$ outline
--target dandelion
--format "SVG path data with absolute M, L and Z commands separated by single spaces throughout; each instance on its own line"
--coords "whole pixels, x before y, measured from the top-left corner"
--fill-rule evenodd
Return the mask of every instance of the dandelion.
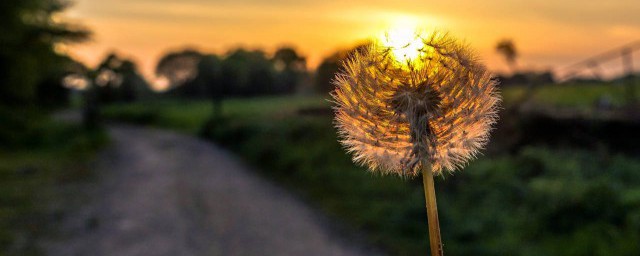
M 496 83 L 486 69 L 474 56 L 472 51 L 447 34 L 434 32 L 425 37 L 415 32 L 409 42 L 400 44 L 375 41 L 365 49 L 354 53 L 344 64 L 344 70 L 336 76 L 335 83 L 337 87 L 333 94 L 336 105 L 336 123 L 343 146 L 352 154 L 355 162 L 369 167 L 371 171 L 386 174 L 395 174 L 405 177 L 415 177 L 422 172 L 428 209 L 432 255 L 442 255 L 442 251 L 432 175 L 459 170 L 471 159 L 477 156 L 478 152 L 488 141 L 489 133 L 497 118 L 497 108 L 500 98 L 495 87 Z

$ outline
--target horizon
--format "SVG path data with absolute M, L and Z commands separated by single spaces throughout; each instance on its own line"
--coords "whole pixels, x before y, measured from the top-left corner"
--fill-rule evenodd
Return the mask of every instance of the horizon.
M 611 1 L 605 4 L 580 3 L 576 1 L 523 3 L 512 0 L 491 0 L 480 3 L 462 0 L 426 3 L 410 0 L 395 2 L 375 1 L 371 3 L 309 0 L 305 1 L 280 0 L 273 3 L 261 0 L 228 1 L 190 0 L 180 2 L 169 0 L 114 0 L 107 4 L 92 0 L 77 0 L 63 18 L 79 22 L 95 32 L 92 40 L 84 44 L 65 46 L 62 50 L 86 65 L 94 67 L 110 52 L 115 52 L 138 63 L 140 73 L 153 83 L 155 64 L 166 52 L 188 48 L 221 55 L 235 48 L 259 49 L 271 54 L 279 46 L 292 46 L 308 59 L 308 67 L 312 70 L 327 56 L 337 50 L 351 46 L 360 41 L 375 37 L 383 31 L 400 23 L 412 23 L 419 27 L 434 28 L 448 32 L 470 45 L 494 73 L 510 73 L 509 68 L 504 59 L 494 50 L 498 40 L 512 39 L 518 51 L 518 67 L 522 70 L 557 70 L 606 51 L 640 39 L 640 20 L 634 16 L 640 9 L 640 3 L 624 0 Z M 612 76 L 618 73 L 619 65 L 606 68 L 606 74 Z

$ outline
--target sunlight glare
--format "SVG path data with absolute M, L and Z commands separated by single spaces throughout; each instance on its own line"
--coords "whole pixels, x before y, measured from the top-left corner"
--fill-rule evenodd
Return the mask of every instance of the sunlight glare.
M 382 38 L 381 41 L 383 45 L 390 48 L 395 59 L 401 62 L 405 62 L 412 61 L 420 55 L 420 51 L 424 45 L 422 41 L 417 34 L 417 28 L 416 24 L 408 21 L 403 21 L 397 23 L 386 32 Z

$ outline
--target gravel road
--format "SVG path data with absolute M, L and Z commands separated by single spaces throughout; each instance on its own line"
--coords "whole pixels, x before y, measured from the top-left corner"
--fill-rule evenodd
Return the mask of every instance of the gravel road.
M 76 192 L 86 199 L 82 206 L 66 214 L 60 225 L 60 234 L 52 241 L 45 243 L 44 247 L 49 255 L 116 255 L 120 256 L 137 255 L 365 255 L 377 255 L 378 253 L 345 236 L 328 225 L 327 219 L 314 211 L 303 202 L 286 191 L 257 176 L 231 154 L 206 141 L 172 132 L 131 126 L 109 126 L 112 143 L 98 158 L 96 165 L 97 178 L 95 182 Z

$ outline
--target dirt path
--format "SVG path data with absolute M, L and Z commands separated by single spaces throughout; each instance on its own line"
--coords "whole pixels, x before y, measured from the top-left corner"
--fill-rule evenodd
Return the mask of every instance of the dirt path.
M 127 126 L 112 126 L 109 130 L 113 143 L 99 158 L 96 164 L 99 182 L 82 192 L 89 200 L 78 210 L 66 215 L 61 225 L 62 235 L 45 246 L 50 255 L 186 255 L 373 255 L 361 246 L 346 240 L 326 225 L 326 220 L 312 211 L 309 207 L 286 192 L 254 175 L 232 155 L 204 141 L 172 132 Z

